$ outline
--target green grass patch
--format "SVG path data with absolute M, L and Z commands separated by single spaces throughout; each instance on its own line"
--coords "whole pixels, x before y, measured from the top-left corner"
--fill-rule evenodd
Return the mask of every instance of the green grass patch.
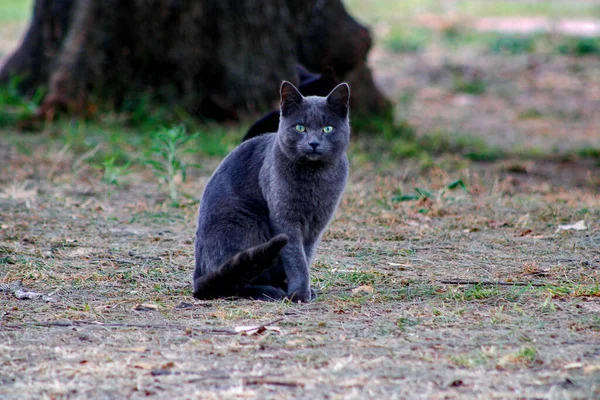
M 34 116 L 38 107 L 46 94 L 46 89 L 43 87 L 38 88 L 31 96 L 27 96 L 19 90 L 19 86 L 24 77 L 17 76 L 13 76 L 8 83 L 0 85 L 0 118 L 0 127 L 11 126 L 25 121 Z
M 394 193 L 394 195 L 391 199 L 392 203 L 411 201 L 417 201 L 427 199 L 435 201 L 436 200 L 444 198 L 447 191 L 455 190 L 461 188 L 464 192 L 468 192 L 466 185 L 462 179 L 456 179 L 448 184 L 443 188 L 435 193 L 431 191 L 425 189 L 419 188 L 414 188 L 414 193 L 408 194 L 403 194 L 399 187 Z
M 30 18 L 33 8 L 33 0 L 0 0 L 0 22 L 22 22 L 27 20 Z
M 488 285 L 475 285 L 469 285 L 465 287 L 451 288 L 443 295 L 454 300 L 467 302 L 484 300 L 489 299 L 502 299 L 506 301 L 518 301 L 528 291 L 533 289 L 533 287 L 527 286 L 504 287 Z
M 394 122 L 391 117 L 367 117 L 357 116 L 352 119 L 353 131 L 357 138 L 354 145 L 350 149 L 350 157 L 359 161 L 365 160 L 386 162 L 404 158 L 415 158 L 420 159 L 424 167 L 430 166 L 432 156 L 447 153 L 460 154 L 469 159 L 479 161 L 492 161 L 505 156 L 501 150 L 489 147 L 484 140 L 467 134 L 459 133 L 438 131 L 417 135 L 416 128 L 404 120 Z
M 492 39 L 489 48 L 492 53 L 514 55 L 518 54 L 531 53 L 535 52 L 536 48 L 536 38 L 530 35 L 526 36 L 520 35 L 501 35 Z
M 515 34 L 491 32 L 478 32 L 473 30 L 457 28 L 442 32 L 443 44 L 451 48 L 473 47 L 480 51 L 498 55 L 513 56 L 528 54 L 535 54 L 581 56 L 595 56 L 600 55 L 600 37 L 576 37 L 536 32 L 529 34 Z
M 600 55 L 600 38 L 596 37 L 564 37 L 556 47 L 556 51 L 560 54 L 578 56 Z
M 486 81 L 482 78 L 478 77 L 468 78 L 461 76 L 456 75 L 453 77 L 452 90 L 455 92 L 460 93 L 464 93 L 474 95 L 479 95 L 485 93 L 488 85 Z
M 450 361 L 460 367 L 467 368 L 473 368 L 481 365 L 485 365 L 489 361 L 491 357 L 488 355 L 480 351 L 449 356 Z
M 576 150 L 576 154 L 580 157 L 587 158 L 599 159 L 600 161 L 600 147 L 585 147 Z
M 395 53 L 416 53 L 424 50 L 432 38 L 432 33 L 430 30 L 421 28 L 414 28 L 410 29 L 395 30 L 384 39 L 384 45 L 391 51 Z
M 590 285 L 581 285 L 566 283 L 567 284 L 548 286 L 546 289 L 549 294 L 554 298 L 571 297 L 600 297 L 600 284 Z
M 531 1 L 497 0 L 493 1 L 469 0 L 460 0 L 449 3 L 431 0 L 406 0 L 402 1 L 386 0 L 377 1 L 345 0 L 344 4 L 348 7 L 350 13 L 358 18 L 370 23 L 391 20 L 400 16 L 405 19 L 421 15 L 445 15 L 451 13 L 469 17 L 523 17 L 527 16 L 566 17 L 574 17 L 587 18 L 600 16 L 600 7 L 597 3 L 580 1 L 579 2 Z
M 167 129 L 162 129 L 157 131 L 152 134 L 152 144 L 149 152 L 143 157 L 142 162 L 147 165 L 150 166 L 156 178 L 168 187 L 168 192 L 173 206 L 179 205 L 180 194 L 178 189 L 177 178 L 184 182 L 187 177 L 187 171 L 189 167 L 196 167 L 199 165 L 188 163 L 182 158 L 182 154 L 187 150 L 186 147 L 198 134 L 188 135 L 184 126 L 178 126 Z
M 421 322 L 422 321 L 418 318 L 417 318 L 400 317 L 396 322 L 396 327 L 402 331 L 406 330 L 407 329 L 405 328 L 418 326 Z
M 544 114 L 539 110 L 535 108 L 529 108 L 525 110 L 520 112 L 519 111 L 518 118 L 521 119 L 536 119 L 543 118 Z

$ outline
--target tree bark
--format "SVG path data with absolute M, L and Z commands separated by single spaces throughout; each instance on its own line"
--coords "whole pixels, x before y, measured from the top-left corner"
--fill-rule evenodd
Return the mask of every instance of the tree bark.
M 39 109 L 40 116 L 52 117 L 59 109 L 81 114 L 97 103 L 120 109 L 126 102 L 144 95 L 173 107 L 181 107 L 194 115 L 220 120 L 233 119 L 271 107 L 277 101 L 280 82 L 285 79 L 296 83 L 295 65 L 300 63 L 317 73 L 330 66 L 339 78 L 359 82 L 367 99 L 353 96 L 353 106 L 368 112 L 381 113 L 389 104 L 374 85 L 366 62 L 371 43 L 369 32 L 347 13 L 340 0 L 265 0 L 184 1 L 180 0 L 36 0 L 31 25 L 21 45 L 0 69 L 0 81 L 5 81 L 15 74 L 22 76 L 21 89 L 30 92 L 41 86 L 48 87 L 48 92 Z

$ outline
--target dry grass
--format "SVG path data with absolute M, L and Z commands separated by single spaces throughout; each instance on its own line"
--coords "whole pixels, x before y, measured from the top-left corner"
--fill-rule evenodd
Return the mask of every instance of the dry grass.
M 522 161 L 487 164 L 468 163 L 453 155 L 435 159 L 436 167 L 421 172 L 417 162 L 405 161 L 389 167 L 363 162 L 355 166 L 344 201 L 320 248 L 313 272 L 313 284 L 322 294 L 314 303 L 303 305 L 241 301 L 192 301 L 190 288 L 196 201 L 185 201 L 180 208 L 173 208 L 149 171 L 133 166 L 118 188 L 102 181 L 102 171 L 76 161 L 82 157 L 46 138 L 11 134 L 1 140 L 5 160 L 0 177 L 0 278 L 5 284 L 21 280 L 27 288 L 50 296 L 57 301 L 17 300 L 10 291 L 1 292 L 0 355 L 0 393 L 6 398 L 174 397 L 179 398 L 293 398 L 377 398 L 591 398 L 598 395 L 598 361 L 600 272 L 600 202 L 597 185 L 586 178 L 600 173 L 594 162 L 528 162 L 527 173 L 505 167 Z M 488 281 L 531 282 L 545 286 L 445 285 L 440 282 L 449 278 Z M 256 325 L 278 318 L 277 328 L 253 336 L 229 334 L 234 327 Z M 199 195 L 214 162 L 211 167 L 181 185 L 183 192 Z M 409 194 L 417 187 L 426 189 L 433 198 L 406 202 L 393 201 L 399 190 Z M 586 231 L 556 231 L 558 225 L 584 219 Z M 444 190 L 449 182 L 461 178 L 467 189 Z M 15 150 L 25 143 L 33 150 L 27 154 Z M 177 308 L 183 301 L 195 305 L 190 308 Z M 149 311 L 139 311 L 139 304 L 150 304 Z
M 386 143 L 367 136 L 354 141 L 351 152 L 352 174 L 343 202 L 318 251 L 311 278 L 320 296 L 309 305 L 240 301 L 195 301 L 190 295 L 197 200 L 208 177 L 232 142 L 220 131 L 205 139 L 188 161 L 201 163 L 186 182 L 173 178 L 187 196 L 176 209 L 149 169 L 138 162 L 150 146 L 148 136 L 79 123 L 59 123 L 36 135 L 0 129 L 0 397 L 9 399 L 102 398 L 369 398 L 588 399 L 600 397 L 600 165 L 597 159 L 574 157 L 572 151 L 582 146 L 592 155 L 598 148 L 598 89 L 597 56 L 579 58 L 544 54 L 494 55 L 477 44 L 454 47 L 433 41 L 420 53 L 392 54 L 379 45 L 372 54 L 377 79 L 397 103 L 397 115 L 415 125 L 417 134 L 442 138 L 465 135 L 444 154 L 435 156 L 419 148 L 419 158 L 405 159 L 416 143 L 400 135 Z M 486 146 L 501 146 L 519 156 L 480 164 L 461 157 L 457 149 L 472 148 L 487 152 Z M 279 320 L 256 335 L 235 332 L 235 328 L 261 325 Z M 17 282 L 42 297 L 19 300 L 16 296 Z M 558 230 L 558 226 L 584 220 L 586 230 Z M 366 9 L 386 15 L 390 10 L 372 2 Z M 477 281 L 483 284 L 443 284 L 448 280 Z M 0 57 L 15 41 L 0 42 Z M 480 82 L 457 82 L 459 78 L 481 77 Z M 413 194 L 418 200 L 400 201 Z

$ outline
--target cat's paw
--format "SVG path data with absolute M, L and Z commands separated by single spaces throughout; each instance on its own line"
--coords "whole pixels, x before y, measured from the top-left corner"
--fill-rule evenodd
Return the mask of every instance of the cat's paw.
M 290 301 L 298 303 L 306 303 L 310 302 L 311 298 L 311 291 L 307 290 L 305 291 L 295 291 L 291 293 L 287 293 L 289 294 L 287 296 Z
M 280 288 L 272 286 L 266 285 L 255 285 L 257 286 L 248 285 L 237 294 L 241 297 L 248 298 L 255 300 L 268 301 L 278 301 L 284 299 L 287 293 Z

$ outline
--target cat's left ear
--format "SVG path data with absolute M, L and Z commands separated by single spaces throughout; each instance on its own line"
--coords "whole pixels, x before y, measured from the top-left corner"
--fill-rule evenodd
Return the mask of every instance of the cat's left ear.
M 302 102 L 304 98 L 303 96 L 294 85 L 287 81 L 283 81 L 280 91 L 281 95 L 281 114 L 284 116 L 288 116 L 292 112 L 299 107 Z
M 327 97 L 327 104 L 330 109 L 335 112 L 342 117 L 345 118 L 348 116 L 349 106 L 349 102 L 350 92 L 349 85 L 345 83 L 341 83 L 334 88 Z

